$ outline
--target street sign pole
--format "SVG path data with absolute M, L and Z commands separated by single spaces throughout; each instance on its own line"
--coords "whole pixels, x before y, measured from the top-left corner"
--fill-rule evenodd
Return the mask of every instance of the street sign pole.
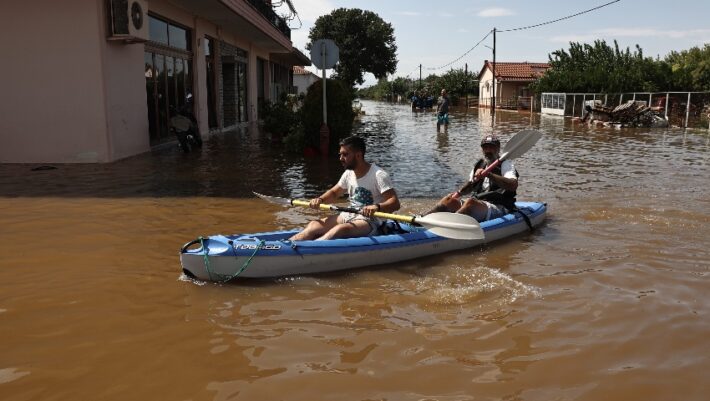
M 327 113 L 326 90 L 326 71 L 325 66 L 322 70 L 322 81 L 323 83 L 322 88 L 323 94 L 322 92 L 323 106 L 323 123 L 327 123 Z M 327 59 L 326 58 L 326 48 L 325 43 L 321 43 L 321 52 L 323 60 Z
M 323 113 L 323 121 L 321 125 L 319 136 L 320 142 L 320 151 L 323 156 L 328 154 L 330 134 L 329 128 L 327 124 L 327 95 L 326 88 L 327 82 L 326 73 L 326 69 L 334 67 L 339 58 L 339 49 L 333 40 L 329 39 L 320 39 L 313 42 L 311 49 L 311 60 L 316 67 L 322 69 L 322 91 Z
M 326 77 L 326 66 L 322 65 L 322 96 L 323 114 L 323 118 L 319 134 L 320 151 L 322 156 L 324 157 L 327 155 L 329 147 L 330 132 L 327 123 L 327 110 L 326 87 L 327 80 Z M 321 42 L 321 54 L 322 60 L 326 60 L 326 44 L 323 42 Z

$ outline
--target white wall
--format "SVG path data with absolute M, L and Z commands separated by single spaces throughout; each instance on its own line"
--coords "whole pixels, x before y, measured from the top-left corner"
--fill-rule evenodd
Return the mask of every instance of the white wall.
M 107 120 L 109 156 L 111 161 L 123 158 L 150 150 L 146 87 L 145 82 L 144 59 L 144 44 L 127 44 L 104 41 L 104 79 L 106 91 L 105 99 Z
M 479 106 L 490 106 L 493 93 L 493 75 L 490 69 L 486 68 L 483 74 L 479 80 Z M 499 94 L 496 92 L 496 98 L 499 98 Z M 489 83 L 488 88 L 486 88 L 486 83 Z
M 308 87 L 320 79 L 317 75 L 310 73 L 312 74 L 293 74 L 293 85 L 297 87 L 299 94 L 307 92 Z
M 105 88 L 103 83 L 100 47 L 105 38 L 96 15 L 102 12 L 100 1 L 67 0 L 59 2 L 51 0 L 3 2 L 0 18 L 0 48 L 3 54 L 0 75 L 3 79 L 3 89 L 0 104 L 2 115 L 0 122 L 0 162 L 92 162 L 108 160 L 107 125 L 104 103 Z
M 107 13 L 105 0 L 33 0 L 3 2 L 0 18 L 0 35 L 2 91 L 0 98 L 0 163 L 44 163 L 109 162 L 150 150 L 148 116 L 144 69 L 144 45 L 107 41 Z M 221 28 L 163 0 L 152 0 L 148 2 L 150 10 L 193 29 L 194 77 L 193 93 L 196 99 L 196 111 L 202 134 L 207 132 L 206 72 L 202 37 L 207 34 L 249 51 L 248 80 L 248 110 L 252 123 L 257 117 L 256 57 L 269 60 L 269 51 L 258 47 L 247 38 L 225 33 Z M 266 93 L 270 90 L 267 78 Z M 269 22 L 258 20 L 263 25 Z

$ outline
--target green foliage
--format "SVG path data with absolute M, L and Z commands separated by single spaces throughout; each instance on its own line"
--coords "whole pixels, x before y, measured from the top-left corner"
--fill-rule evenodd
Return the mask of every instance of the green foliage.
M 464 97 L 467 93 L 478 95 L 478 81 L 472 72 L 465 73 L 464 69 L 451 69 L 432 83 L 434 89 L 433 93 L 438 96 L 441 90 L 442 89 L 446 89 L 449 95 L 452 104 L 457 104 L 459 98 Z
M 357 96 L 363 98 L 379 100 L 387 100 L 395 98 L 399 95 L 406 99 L 408 93 L 412 92 L 413 82 L 411 79 L 403 78 L 399 77 L 392 81 L 388 81 L 385 79 L 380 79 L 377 84 L 369 87 L 359 89 L 357 92 Z
M 352 108 L 352 97 L 350 88 L 340 80 L 328 79 L 326 84 L 327 98 L 327 123 L 330 129 L 330 144 L 332 149 L 336 149 L 339 140 L 351 134 L 354 115 Z M 302 109 L 303 115 L 304 141 L 305 146 L 318 147 L 320 142 L 320 129 L 322 121 L 322 81 L 318 81 L 309 86 Z
M 375 85 L 358 90 L 358 95 L 363 98 L 367 98 L 379 100 L 386 99 L 399 95 L 406 99 L 410 98 L 414 91 L 425 92 L 433 96 L 437 97 L 442 89 L 446 89 L 449 94 L 452 104 L 456 104 L 458 98 L 463 98 L 467 93 L 474 96 L 478 94 L 478 83 L 475 73 L 468 71 L 468 73 L 463 69 L 452 69 L 442 76 L 430 75 L 423 79 L 421 86 L 418 80 L 399 77 L 391 81 L 381 80 Z
M 312 42 L 319 39 L 332 39 L 338 45 L 340 60 L 335 69 L 335 77 L 341 80 L 351 87 L 364 81 L 363 76 L 365 72 L 369 72 L 379 79 L 395 72 L 397 63 L 396 54 L 397 47 L 395 43 L 394 32 L 391 24 L 385 22 L 375 13 L 358 9 L 338 8 L 330 14 L 319 17 L 309 32 L 309 38 Z M 312 43 L 308 43 L 306 47 L 310 51 Z
M 298 112 L 294 110 L 295 108 L 293 103 L 284 92 L 278 102 L 273 103 L 269 102 L 265 102 L 263 106 L 263 113 L 264 129 L 268 132 L 275 136 L 284 136 L 289 134 L 301 124 L 301 119 Z
M 295 153 L 300 153 L 305 149 L 306 145 L 305 136 L 305 132 L 302 124 L 300 124 L 286 136 L 282 139 L 286 150 Z
M 656 91 L 669 89 L 669 83 L 664 68 L 651 58 L 644 57 L 642 49 L 638 45 L 632 53 L 629 48 L 622 51 L 615 40 L 613 48 L 602 40 L 596 40 L 593 45 L 570 42 L 569 52 L 561 49 L 554 52 L 549 56 L 551 67 L 540 79 L 530 86 L 535 92 L 589 92 L 614 93 L 640 91 Z
M 665 57 L 665 61 L 672 72 L 672 83 L 675 88 L 684 88 L 691 91 L 710 91 L 710 44 L 705 44 L 702 48 L 696 47 L 678 52 L 673 51 Z
M 274 103 L 266 102 L 263 105 L 263 114 L 264 130 L 271 134 L 273 140 L 280 140 L 284 143 L 286 150 L 297 153 L 302 152 L 305 147 L 305 138 L 303 120 L 303 110 L 300 106 L 302 99 L 293 95 L 288 95 L 283 92 L 279 101 Z

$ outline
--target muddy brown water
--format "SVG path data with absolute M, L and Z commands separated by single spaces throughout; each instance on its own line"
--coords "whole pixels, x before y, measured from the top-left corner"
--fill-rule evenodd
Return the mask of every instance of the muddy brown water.
M 548 202 L 548 221 L 538 231 L 488 246 L 386 266 L 319 276 L 302 276 L 219 285 L 193 282 L 181 276 L 178 255 L 179 246 L 199 235 L 263 231 L 305 224 L 315 213 L 265 204 L 251 195 L 252 190 L 281 196 L 310 197 L 331 186 L 343 171 L 334 156 L 326 160 L 290 155 L 274 147 L 253 128 L 211 137 L 201 152 L 183 155 L 172 146 L 107 165 L 53 165 L 58 168 L 33 170 L 40 165 L 0 165 L 0 399 L 7 400 L 708 400 L 710 361 L 709 276 L 710 192 L 708 188 L 710 137 L 707 131 L 591 128 L 575 126 L 567 119 L 498 112 L 496 130 L 505 140 L 522 128 L 543 129 L 545 137 L 516 163 L 522 175 L 519 199 Z M 448 134 L 436 134 L 433 113 L 412 114 L 406 106 L 363 101 L 366 113 L 356 130 L 367 138 L 369 159 L 388 169 L 403 200 L 403 212 L 418 212 L 461 183 L 478 151 L 478 138 L 492 130 L 488 112 L 454 111 Z

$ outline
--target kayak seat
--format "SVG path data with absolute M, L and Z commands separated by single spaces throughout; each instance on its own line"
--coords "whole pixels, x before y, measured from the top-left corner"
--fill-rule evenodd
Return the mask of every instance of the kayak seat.
M 406 230 L 396 221 L 387 220 L 380 226 L 379 235 L 383 235 L 404 234 L 410 232 Z

